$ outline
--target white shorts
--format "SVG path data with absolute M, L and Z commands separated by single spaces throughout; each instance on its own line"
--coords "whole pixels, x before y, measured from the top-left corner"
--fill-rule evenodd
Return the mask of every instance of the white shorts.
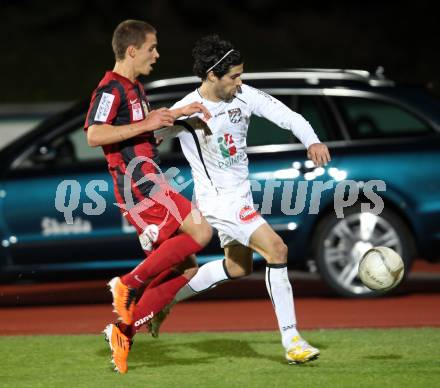
M 266 222 L 262 216 L 254 209 L 253 198 L 250 190 L 243 194 L 237 193 L 218 194 L 217 196 L 199 197 L 197 201 L 197 205 L 202 214 L 211 226 L 217 229 L 222 248 L 228 245 L 234 245 L 241 244 L 248 247 L 250 238 L 254 231 L 260 226 Z

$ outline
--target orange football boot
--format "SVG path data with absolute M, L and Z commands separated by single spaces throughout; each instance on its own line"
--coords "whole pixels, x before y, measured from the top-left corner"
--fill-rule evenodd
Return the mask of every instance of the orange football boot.
M 128 325 L 132 325 L 135 306 L 136 294 L 136 289 L 131 288 L 123 284 L 119 277 L 114 277 L 108 284 L 108 285 L 113 296 L 113 303 L 114 310 L 120 317 L 123 322 Z
M 122 333 L 117 324 L 108 324 L 103 332 L 106 340 L 109 344 L 111 350 L 112 356 L 112 363 L 115 365 L 114 370 L 122 374 L 127 373 L 128 369 L 127 361 L 132 342 L 127 336 Z

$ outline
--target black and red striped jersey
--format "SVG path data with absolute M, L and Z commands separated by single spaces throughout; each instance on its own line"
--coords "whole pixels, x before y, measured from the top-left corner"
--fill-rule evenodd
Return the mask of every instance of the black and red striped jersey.
M 87 130 L 91 125 L 98 124 L 124 125 L 144 120 L 150 110 L 149 105 L 143 86 L 138 80 L 134 82 L 112 71 L 107 71 L 97 87 L 93 93 L 84 128 Z M 123 175 L 128 165 L 134 158 L 139 157 L 142 162 L 136 163 L 133 177 L 134 181 L 139 181 L 148 173 L 158 173 L 155 165 L 147 160 L 153 160 L 157 165 L 160 161 L 153 132 L 148 132 L 118 143 L 111 144 L 102 146 L 111 173 L 116 169 Z M 148 181 L 138 187 L 143 195 L 148 195 L 153 183 Z

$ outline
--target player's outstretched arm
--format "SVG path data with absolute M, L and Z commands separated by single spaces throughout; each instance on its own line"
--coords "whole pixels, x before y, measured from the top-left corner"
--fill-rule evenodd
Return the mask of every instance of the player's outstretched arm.
M 166 126 L 172 126 L 175 119 L 171 111 L 166 108 L 161 108 L 161 109 L 150 111 L 148 115 L 145 119 L 135 123 L 125 125 L 117 126 L 109 124 L 94 124 L 89 127 L 87 131 L 87 139 L 90 146 L 94 147 L 117 143 L 131 138 L 146 132 L 150 132 Z
M 177 119 L 183 116 L 190 116 L 194 114 L 195 113 L 201 113 L 203 114 L 203 118 L 206 122 L 207 121 L 211 118 L 211 115 L 207 108 L 202 104 L 198 102 L 194 102 L 187 105 L 183 106 L 179 108 L 171 109 L 170 111 L 173 115 L 175 119 Z
M 243 91 L 247 94 L 247 98 L 250 103 L 252 113 L 260 117 L 264 117 L 277 125 L 281 128 L 289 130 L 297 137 L 306 148 L 308 158 L 312 160 L 316 166 L 326 165 L 331 160 L 329 150 L 325 144 L 320 143 L 319 139 L 308 121 L 301 115 L 293 111 L 283 103 L 272 96 L 266 93 L 248 86 L 243 85 Z

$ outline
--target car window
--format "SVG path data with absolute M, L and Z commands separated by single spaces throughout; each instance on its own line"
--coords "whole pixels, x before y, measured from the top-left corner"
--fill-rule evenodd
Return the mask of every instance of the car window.
M 247 138 L 247 145 L 250 146 L 269 145 L 298 143 L 298 141 L 292 132 L 281 128 L 267 119 L 253 115 L 251 118 Z M 282 96 L 274 95 L 274 97 L 290 107 L 292 96 Z
M 87 138 L 86 134 L 83 127 L 80 127 L 67 135 L 66 138 L 67 142 L 72 144 L 74 160 L 79 161 L 91 161 L 95 160 L 104 159 L 104 155 L 101 147 L 92 147 L 88 145 Z
M 304 117 L 310 124 L 320 140 L 324 142 L 327 141 L 342 140 L 342 135 L 335 127 L 328 111 L 325 107 L 321 98 L 317 96 L 299 96 L 298 103 L 296 111 Z
M 24 169 L 45 166 L 64 166 L 82 162 L 104 161 L 105 157 L 101 147 L 92 147 L 88 145 L 86 133 L 84 131 L 83 125 L 81 125 L 66 133 L 55 137 L 47 143 L 39 145 L 39 147 L 34 149 L 35 146 L 28 152 L 28 156 L 12 168 L 16 169 Z M 161 156 L 173 155 L 174 158 L 181 151 L 178 139 L 173 139 L 166 139 L 159 147 L 159 152 Z M 174 100 L 156 102 L 154 108 L 171 106 Z
M 364 139 L 391 136 L 414 135 L 422 134 L 431 132 L 430 128 L 426 123 L 407 111 L 395 105 L 385 101 L 356 97 L 339 97 L 333 97 L 340 110 L 352 138 L 357 139 Z
M 22 136 L 28 132 L 42 121 L 44 120 L 44 117 L 20 118 L 0 117 L 0 148 L 2 148 L 16 139 Z
M 321 98 L 317 96 L 274 96 L 278 99 L 298 113 L 302 115 L 309 122 L 321 141 L 340 140 L 343 136 L 336 130 L 334 125 L 327 110 L 323 104 Z M 286 144 L 299 143 L 299 140 L 294 136 L 290 130 L 286 130 L 279 127 L 266 119 L 255 116 L 252 116 L 248 136 L 247 145 L 251 146 L 273 144 Z
M 18 164 L 12 168 L 23 169 L 45 166 L 61 166 L 72 165 L 72 163 L 97 161 L 104 160 L 104 155 L 101 147 L 90 147 L 87 142 L 87 138 L 82 125 L 66 133 L 55 137 L 46 143 L 41 144 L 36 148 L 34 144 L 25 154 L 29 154 Z

